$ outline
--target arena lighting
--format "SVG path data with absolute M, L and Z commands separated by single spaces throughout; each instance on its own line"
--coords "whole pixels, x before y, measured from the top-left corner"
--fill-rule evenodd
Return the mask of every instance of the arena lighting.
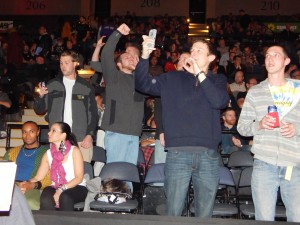
M 82 75 L 93 75 L 95 72 L 95 70 L 89 69 L 81 69 L 76 71 L 79 73 L 77 74 Z
M 95 74 L 95 70 L 89 69 L 79 69 L 81 70 L 77 70 L 79 76 L 83 78 L 88 79 Z

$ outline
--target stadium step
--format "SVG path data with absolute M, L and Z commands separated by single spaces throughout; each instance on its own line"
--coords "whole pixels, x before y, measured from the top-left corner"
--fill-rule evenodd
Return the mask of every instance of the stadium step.
M 23 115 L 22 118 L 22 122 L 31 121 L 33 121 L 37 123 L 47 123 L 45 119 L 45 115 L 37 115 L 34 111 L 33 109 L 24 109 Z
M 189 26 L 189 33 L 188 35 L 193 37 L 208 38 L 209 38 L 209 26 L 206 24 L 200 24 L 194 23 L 190 23 Z

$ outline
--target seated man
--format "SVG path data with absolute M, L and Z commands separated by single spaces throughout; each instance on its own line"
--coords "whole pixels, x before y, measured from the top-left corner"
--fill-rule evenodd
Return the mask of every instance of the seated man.
M 32 210 L 38 210 L 40 206 L 40 189 L 51 185 L 50 175 L 49 171 L 45 178 L 39 183 L 37 183 L 31 186 L 27 185 L 20 185 L 19 182 L 26 181 L 35 176 L 40 165 L 42 157 L 49 147 L 39 145 L 38 137 L 40 131 L 38 125 L 32 121 L 28 121 L 23 124 L 22 129 L 22 137 L 24 145 L 12 148 L 6 152 L 4 156 L 4 160 L 10 160 L 16 162 L 17 166 L 16 177 L 16 182 L 19 186 L 21 190 L 25 195 L 28 203 Z
M 246 88 L 244 80 L 244 72 L 241 70 L 237 70 L 235 73 L 234 78 L 234 82 L 230 84 L 230 89 L 233 94 L 236 99 L 237 97 L 238 92 L 245 92 L 246 90 Z
M 242 136 L 237 132 L 236 119 L 236 115 L 235 110 L 229 107 L 227 108 L 226 108 L 222 115 L 223 122 L 222 127 L 222 132 L 223 130 L 222 137 L 222 154 L 229 154 L 235 151 L 240 150 L 250 150 L 250 146 L 252 142 L 252 141 Z M 229 133 L 224 133 L 225 131 Z

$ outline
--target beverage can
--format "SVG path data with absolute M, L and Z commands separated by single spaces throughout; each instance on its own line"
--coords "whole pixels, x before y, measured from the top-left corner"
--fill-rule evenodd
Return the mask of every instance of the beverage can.
M 272 106 L 268 106 L 268 113 L 273 112 L 277 112 L 277 107 L 274 105 L 270 105 Z
M 279 117 L 277 109 L 278 108 L 274 105 L 270 105 L 272 106 L 268 106 L 268 115 L 272 116 L 274 120 L 273 126 L 272 127 L 274 128 L 279 127 Z

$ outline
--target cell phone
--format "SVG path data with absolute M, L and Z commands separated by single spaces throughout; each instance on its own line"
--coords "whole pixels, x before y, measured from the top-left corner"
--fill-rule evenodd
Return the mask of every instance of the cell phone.
M 41 82 L 41 87 L 45 87 L 46 85 L 44 81 Z
M 149 31 L 149 35 L 147 35 L 151 38 L 155 40 L 156 38 L 157 33 L 157 29 L 152 29 Z M 154 48 L 154 44 L 152 45 L 149 44 L 148 47 L 150 47 Z

